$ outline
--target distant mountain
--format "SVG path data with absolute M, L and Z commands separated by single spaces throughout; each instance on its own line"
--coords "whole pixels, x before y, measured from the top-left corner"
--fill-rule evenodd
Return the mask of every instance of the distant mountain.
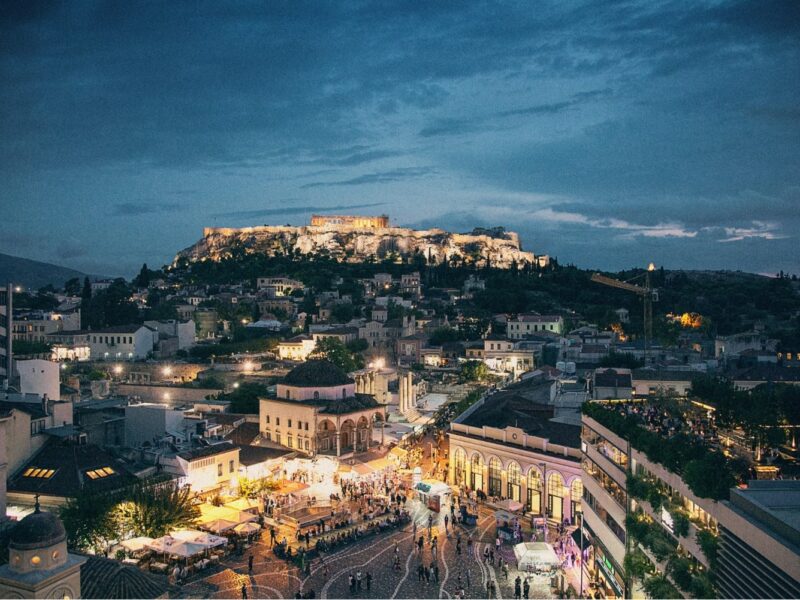
M 82 280 L 88 275 L 80 271 L 61 266 L 0 253 L 0 286 L 4 286 L 8 282 L 34 289 L 38 289 L 49 284 L 61 288 L 67 280 L 74 277 L 78 277 Z M 99 277 L 90 275 L 90 279 L 95 279 Z

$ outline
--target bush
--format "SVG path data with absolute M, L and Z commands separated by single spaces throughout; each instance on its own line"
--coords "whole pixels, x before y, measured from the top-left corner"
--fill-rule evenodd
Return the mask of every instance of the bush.
M 685 592 L 689 592 L 692 584 L 691 563 L 689 560 L 683 557 L 673 556 L 669 561 L 667 568 L 667 570 L 675 583 Z
M 673 522 L 673 531 L 677 537 L 686 537 L 689 532 L 689 519 L 681 511 L 673 511 L 671 515 Z
M 691 597 L 701 599 L 709 599 L 717 597 L 711 580 L 708 574 L 703 573 L 695 576 L 692 579 L 690 589 L 690 593 Z
M 715 568 L 719 543 L 719 538 L 710 531 L 706 530 L 698 530 L 696 537 L 697 542 L 707 559 L 709 564 L 712 569 Z
M 644 583 L 644 589 L 651 598 L 670 599 L 682 599 L 683 597 L 680 593 L 669 581 L 664 575 L 656 575 L 648 578 Z

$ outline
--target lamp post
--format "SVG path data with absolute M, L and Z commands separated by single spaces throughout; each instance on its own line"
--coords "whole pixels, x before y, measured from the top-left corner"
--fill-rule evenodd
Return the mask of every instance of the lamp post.
M 582 510 L 580 513 L 580 555 L 579 562 L 580 576 L 579 593 L 580 597 L 583 597 L 584 579 L 583 572 L 584 574 L 584 533 L 583 524 L 584 516 Z

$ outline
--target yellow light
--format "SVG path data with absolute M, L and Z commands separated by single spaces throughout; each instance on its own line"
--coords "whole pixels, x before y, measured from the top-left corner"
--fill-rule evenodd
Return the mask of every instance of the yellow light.
M 169 366 L 165 366 L 162 370 L 164 376 L 170 376 L 172 373 L 172 368 Z
M 250 361 L 245 361 L 243 364 L 243 366 L 244 370 L 248 371 L 252 371 L 254 366 L 252 362 Z
M 655 271 L 656 267 L 655 267 L 654 263 L 651 262 L 648 267 L 648 271 L 653 272 L 651 271 Z
M 238 383 L 240 382 L 234 382 L 233 384 L 233 388 L 236 389 L 238 389 L 240 384 Z
M 120 365 L 115 365 L 113 369 L 114 374 L 118 375 L 122 373 L 123 371 L 123 367 Z

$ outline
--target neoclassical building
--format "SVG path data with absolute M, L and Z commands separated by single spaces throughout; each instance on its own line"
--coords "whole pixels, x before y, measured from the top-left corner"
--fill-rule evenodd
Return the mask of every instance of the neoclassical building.
M 274 396 L 260 398 L 260 431 L 263 438 L 309 455 L 324 454 L 339 456 L 367 451 L 374 444 L 383 444 L 384 430 L 383 425 L 386 420 L 386 408 L 371 395 L 356 392 L 356 384 L 346 373 L 327 360 L 310 360 L 296 367 L 278 384 Z
M 495 393 L 454 421 L 449 432 L 449 483 L 473 490 L 481 490 L 489 496 L 512 499 L 523 504 L 527 513 L 557 521 L 567 518 L 572 519 L 581 509 L 581 499 L 583 492 L 581 477 L 580 426 L 564 418 L 555 418 L 553 406 L 537 403 L 515 391 Z M 539 385 L 541 391 L 549 394 L 550 382 Z

